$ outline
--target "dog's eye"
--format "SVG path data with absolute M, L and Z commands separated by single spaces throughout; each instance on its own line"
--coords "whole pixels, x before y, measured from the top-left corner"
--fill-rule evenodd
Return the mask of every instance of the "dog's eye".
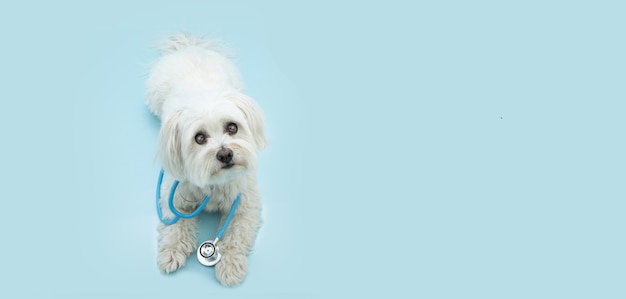
M 201 132 L 200 132 L 195 135 L 195 142 L 200 145 L 205 144 L 207 142 L 208 136 Z
M 230 134 L 228 135 L 233 135 L 237 133 L 238 129 L 237 125 L 234 123 L 228 123 L 226 127 L 226 133 Z

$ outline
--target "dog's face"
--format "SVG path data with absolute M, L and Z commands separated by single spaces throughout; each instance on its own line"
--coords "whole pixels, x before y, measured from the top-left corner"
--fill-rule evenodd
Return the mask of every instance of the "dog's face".
M 189 109 L 176 111 L 167 116 L 163 123 L 160 134 L 160 157 L 164 170 L 180 180 L 187 180 L 191 183 L 202 188 L 207 186 L 224 184 L 245 174 L 256 167 L 257 152 L 265 146 L 266 142 L 263 129 L 263 116 L 257 105 L 248 97 L 238 94 L 231 94 L 220 98 L 199 109 Z

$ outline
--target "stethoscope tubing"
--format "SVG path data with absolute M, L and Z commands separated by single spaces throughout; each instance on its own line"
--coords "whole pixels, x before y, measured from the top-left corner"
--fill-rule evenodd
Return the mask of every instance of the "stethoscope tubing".
M 201 213 L 206 206 L 210 200 L 210 196 L 206 196 L 203 200 L 200 205 L 194 212 L 187 214 L 181 212 L 176 209 L 173 203 L 175 192 L 180 181 L 175 180 L 170 191 L 168 199 L 168 206 L 170 210 L 175 216 L 171 219 L 165 219 L 163 216 L 161 207 L 160 202 L 160 196 L 162 181 L 163 181 L 164 171 L 165 170 L 161 169 L 157 183 L 156 200 L 157 211 L 159 218 L 164 224 L 169 225 L 176 223 L 180 218 L 189 219 L 195 217 Z
M 170 210 L 175 216 L 171 219 L 164 219 L 160 203 L 160 196 L 162 183 L 164 175 L 164 170 L 161 168 L 159 175 L 156 193 L 156 205 L 159 218 L 164 224 L 169 225 L 176 223 L 180 218 L 189 219 L 197 216 L 202 212 L 210 200 L 210 196 L 205 196 L 199 207 L 194 212 L 187 214 L 181 212 L 176 209 L 173 202 L 174 196 L 179 183 L 179 181 L 175 180 L 170 191 L 168 199 L 168 206 Z M 241 193 L 239 193 L 233 202 L 230 210 L 216 237 L 216 240 L 221 239 L 226 229 L 229 225 L 235 213 L 241 198 Z

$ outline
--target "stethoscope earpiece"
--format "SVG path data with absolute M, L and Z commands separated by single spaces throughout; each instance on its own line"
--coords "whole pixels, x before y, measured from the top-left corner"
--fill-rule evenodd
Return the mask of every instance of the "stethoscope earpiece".
M 197 252 L 197 258 L 200 263 L 205 266 L 214 266 L 221 260 L 221 255 L 219 251 L 219 247 L 216 244 L 217 240 L 213 241 L 205 241 L 198 247 Z

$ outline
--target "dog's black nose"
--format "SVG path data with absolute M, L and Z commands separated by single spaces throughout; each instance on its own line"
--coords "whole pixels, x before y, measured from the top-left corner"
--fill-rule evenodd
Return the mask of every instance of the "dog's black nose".
M 232 159 L 233 155 L 233 151 L 231 149 L 227 148 L 222 148 L 217 152 L 216 157 L 220 162 L 225 163 L 229 163 Z

